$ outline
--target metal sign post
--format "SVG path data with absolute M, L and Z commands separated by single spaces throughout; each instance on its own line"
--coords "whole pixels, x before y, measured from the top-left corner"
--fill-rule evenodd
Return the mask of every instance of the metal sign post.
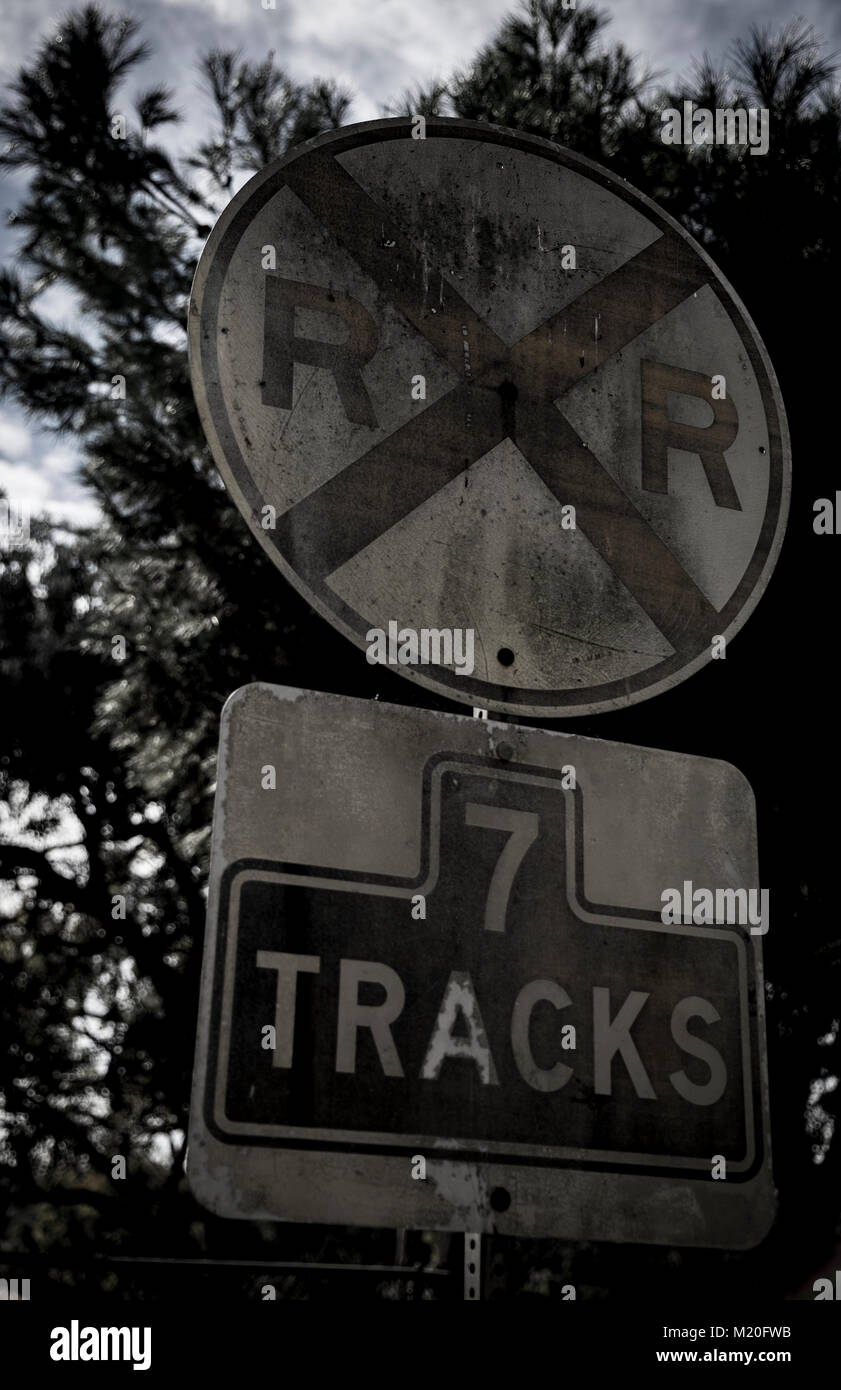
M 464 1235 L 464 1299 L 470 1301 L 481 1300 L 481 1278 L 482 1238 L 480 1232 L 469 1232 Z

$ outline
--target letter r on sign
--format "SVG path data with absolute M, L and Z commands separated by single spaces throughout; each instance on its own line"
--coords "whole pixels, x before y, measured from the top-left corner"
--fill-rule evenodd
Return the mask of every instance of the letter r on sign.
M 265 282 L 265 302 L 262 399 L 264 405 L 292 410 L 294 362 L 324 368 L 332 372 L 347 419 L 353 423 L 377 427 L 377 419 L 360 371 L 373 355 L 377 346 L 378 334 L 375 322 L 358 301 L 339 291 L 331 292 L 319 286 L 267 274 Z M 315 320 L 315 333 L 322 329 L 324 337 L 297 334 L 296 310 L 307 312 L 310 320 Z M 336 329 L 345 336 L 345 341 L 335 342 Z
M 710 379 L 702 374 L 652 361 L 642 360 L 642 487 L 649 492 L 668 493 L 668 448 L 684 450 L 699 456 L 716 506 L 741 511 L 741 505 L 724 456 L 738 435 L 738 416 L 732 400 L 711 397 Z M 703 426 L 685 424 L 671 418 L 668 412 L 668 394 L 674 394 L 703 399 L 713 416 L 708 424 Z

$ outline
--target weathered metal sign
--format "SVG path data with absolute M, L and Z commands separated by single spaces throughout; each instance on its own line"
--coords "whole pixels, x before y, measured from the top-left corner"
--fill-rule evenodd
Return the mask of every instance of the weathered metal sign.
M 673 924 L 661 904 L 688 889 L 757 889 L 754 798 L 742 775 L 725 763 L 532 729 L 265 685 L 251 685 L 233 694 L 223 713 L 206 947 L 189 1149 L 190 1182 L 200 1200 L 221 1215 L 737 1248 L 760 1240 L 774 1213 L 769 1155 L 760 938 L 747 926 Z
M 225 209 L 208 242 L 197 270 L 190 315 L 191 367 L 200 416 L 218 466 L 252 530 L 286 576 L 328 620 L 375 659 L 378 632 L 399 635 L 377 658 L 452 699 L 532 715 L 583 714 L 631 703 L 673 686 L 709 660 L 714 638 L 731 638 L 757 603 L 780 549 L 789 496 L 788 441 L 779 390 L 762 344 L 740 301 L 699 246 L 654 204 L 607 171 L 551 143 L 471 121 L 396 119 L 350 127 L 303 145 L 253 178 Z M 453 656 L 451 634 L 470 635 L 469 655 Z

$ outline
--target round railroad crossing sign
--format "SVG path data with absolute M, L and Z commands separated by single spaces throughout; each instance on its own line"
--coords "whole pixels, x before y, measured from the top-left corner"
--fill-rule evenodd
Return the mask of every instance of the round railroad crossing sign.
M 765 348 L 739 299 L 701 248 L 652 202 L 598 165 L 543 140 L 471 121 L 399 118 L 351 126 L 307 143 L 252 178 L 220 216 L 198 265 L 190 311 L 191 371 L 201 419 L 216 461 L 237 504 L 277 565 L 320 613 L 374 659 L 456 701 L 529 715 L 559 717 L 616 708 L 664 691 L 697 670 L 740 628 L 764 590 L 781 546 L 790 489 L 789 445 L 780 393 Z

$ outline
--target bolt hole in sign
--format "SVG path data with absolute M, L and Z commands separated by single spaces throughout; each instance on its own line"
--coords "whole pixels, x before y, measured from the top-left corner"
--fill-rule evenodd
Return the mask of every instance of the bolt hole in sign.
M 462 120 L 398 118 L 348 127 L 302 145 L 249 180 L 220 217 L 199 262 L 190 309 L 191 372 L 200 416 L 217 465 L 256 537 L 291 583 L 343 634 L 370 652 L 374 633 L 421 634 L 401 655 L 381 654 L 400 673 L 451 699 L 526 715 L 558 717 L 613 709 L 667 690 L 711 659 L 714 638 L 732 638 L 755 606 L 777 561 L 791 489 L 789 444 L 780 393 L 765 349 L 741 302 L 702 249 L 654 203 L 596 164 L 539 138 Z M 458 661 L 453 634 L 472 656 Z

